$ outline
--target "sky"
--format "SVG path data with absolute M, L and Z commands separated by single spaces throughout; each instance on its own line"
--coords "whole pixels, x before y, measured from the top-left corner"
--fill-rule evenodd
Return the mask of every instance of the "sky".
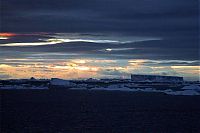
M 199 39 L 199 21 L 199 5 L 198 0 L 103 0 L 56 0 L 52 1 L 48 0 L 1 0 L 0 17 L 0 79 L 25 78 L 35 77 L 36 78 L 53 78 L 74 79 L 97 78 L 130 78 L 130 74 L 148 74 L 172 76 L 183 76 L 185 80 L 199 80 L 200 66 Z

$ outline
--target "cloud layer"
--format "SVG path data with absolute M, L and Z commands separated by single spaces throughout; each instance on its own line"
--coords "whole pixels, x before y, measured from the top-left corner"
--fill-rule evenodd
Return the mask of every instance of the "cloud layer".
M 129 0 L 60 0 L 53 1 L 45 0 L 1 0 L 1 32 L 13 32 L 12 36 L 7 36 L 0 34 L 0 64 L 11 66 L 15 70 L 22 69 L 19 65 L 23 66 L 29 64 L 34 68 L 33 64 L 44 64 L 48 66 L 47 62 L 55 66 L 56 61 L 63 62 L 72 62 L 69 60 L 76 60 L 80 59 L 87 60 L 110 60 L 115 61 L 115 68 L 110 69 L 108 68 L 101 69 L 108 64 L 102 63 L 95 65 L 98 69 L 93 76 L 101 77 L 102 76 L 126 75 L 132 72 L 138 73 L 143 71 L 147 73 L 155 73 L 171 75 L 177 74 L 183 76 L 193 77 L 191 75 L 195 74 L 196 79 L 198 79 L 199 66 L 198 19 L 198 0 L 141 0 L 137 1 Z M 137 68 L 137 65 L 131 65 L 131 60 L 145 60 L 145 63 L 140 64 L 141 69 L 132 69 L 133 66 Z M 85 69 L 94 68 L 94 63 L 84 66 L 78 66 L 83 69 L 75 69 L 79 74 Z M 35 69 L 40 73 L 54 69 L 48 67 L 48 69 Z M 3 69 L 4 75 L 8 69 Z M 16 75 L 12 75 L 11 77 L 16 77 Z M 3 77 L 8 77 L 10 76 L 0 76 Z M 122 67 L 124 69 L 117 69 Z M 83 75 L 78 77 L 84 77 Z

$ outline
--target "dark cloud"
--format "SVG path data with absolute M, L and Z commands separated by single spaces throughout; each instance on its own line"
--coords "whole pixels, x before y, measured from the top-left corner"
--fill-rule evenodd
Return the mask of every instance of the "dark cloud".
M 162 0 L 142 0 L 138 1 L 126 0 L 123 1 L 119 0 L 84 0 L 86 1 L 78 0 L 58 0 L 54 1 L 44 0 L 36 0 L 32 1 L 20 0 L 2 0 L 2 31 L 13 31 L 20 32 L 24 31 L 29 32 L 37 31 L 60 32 L 89 32 L 87 31 L 96 32 L 122 32 L 132 34 L 138 34 L 159 35 L 166 36 L 172 34 L 186 34 L 189 32 L 193 32 L 197 30 L 198 22 L 198 1 L 194 0 L 168 0 L 170 1 Z
M 139 59 L 190 60 L 199 60 L 198 17 L 199 17 L 198 10 L 198 0 L 139 0 L 135 1 L 131 0 L 65 0 L 8 0 L 1 0 L 1 31 L 8 32 L 49 32 L 53 34 L 56 32 L 63 32 L 90 33 L 90 35 L 94 35 L 94 33 L 99 33 L 103 35 L 106 33 L 112 34 L 119 33 L 123 35 L 159 37 L 163 39 L 161 40 L 140 42 L 134 43 L 127 43 L 122 45 L 90 43 L 80 42 L 67 43 L 43 46 L 15 47 L 0 47 L 0 51 L 13 51 L 14 56 L 16 51 L 21 52 L 45 52 L 49 53 L 53 52 L 74 53 L 82 54 L 82 57 L 120 59 Z M 1 44 L 13 42 L 39 42 L 38 38 L 46 38 L 43 36 L 18 36 L 7 40 L 3 40 Z M 136 48 L 131 50 L 104 52 L 106 51 L 100 51 L 107 48 Z
M 160 62 L 152 61 L 146 61 L 144 64 L 148 66 L 180 66 L 178 65 L 183 66 L 198 66 L 200 62 L 198 61 L 187 61 L 181 60 L 183 61 L 175 60 L 169 61 L 163 60 L 165 61 L 158 61 Z
M 81 42 L 70 42 L 55 44 L 39 46 L 11 46 L 13 47 L 7 46 L 2 46 L 5 44 L 2 44 L 0 51 L 4 51 L 5 56 L 9 55 L 5 51 L 13 51 L 13 55 L 15 56 L 16 51 L 19 52 L 31 53 L 33 52 L 44 53 L 42 52 L 51 53 L 70 53 L 75 54 L 77 53 L 82 55 L 82 56 L 94 58 L 100 57 L 98 58 L 122 59 L 147 59 L 178 60 L 198 60 L 199 58 L 199 47 L 195 42 L 194 40 L 188 40 L 186 39 L 182 41 L 178 40 L 170 40 L 164 39 L 166 40 L 145 41 L 141 42 L 129 43 L 117 44 L 107 43 L 103 43 Z M 117 50 L 109 51 L 105 50 L 108 49 L 115 49 Z M 13 42 L 17 42 L 16 40 Z M 128 49 L 123 49 L 126 48 Z M 76 57 L 78 56 L 77 54 Z
M 136 1 L 130 0 L 83 0 L 58 0 L 54 1 L 44 0 L 33 0 L 29 1 L 25 0 L 1 0 L 1 31 L 20 32 L 84 32 L 104 32 L 128 34 L 139 36 L 145 36 L 162 37 L 167 40 L 167 45 L 171 45 L 171 41 L 176 41 L 178 46 L 180 44 L 183 45 L 198 45 L 198 1 L 196 0 L 157 0 L 140 0 Z M 186 39 L 188 43 L 184 43 Z

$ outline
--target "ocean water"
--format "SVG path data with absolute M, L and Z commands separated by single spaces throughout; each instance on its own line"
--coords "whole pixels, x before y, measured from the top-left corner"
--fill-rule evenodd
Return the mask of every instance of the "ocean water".
M 15 132 L 26 133 L 35 133 L 39 132 L 50 133 L 92 133 L 164 133 L 196 133 L 200 132 L 199 126 L 200 124 L 200 96 L 177 96 L 155 93 L 133 92 L 135 93 L 116 91 L 97 91 L 75 90 L 0 90 L 1 98 L 1 131 L 4 133 L 11 133 Z

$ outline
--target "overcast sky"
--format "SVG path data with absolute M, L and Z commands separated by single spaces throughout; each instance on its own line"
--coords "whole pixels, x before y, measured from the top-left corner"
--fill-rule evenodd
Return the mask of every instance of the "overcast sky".
M 183 76 L 189 80 L 199 80 L 199 63 L 198 16 L 199 18 L 198 0 L 52 0 L 1 0 L 1 12 L 0 31 L 3 33 L 14 33 L 11 35 L 0 34 L 0 78 L 28 78 L 32 75 L 39 78 L 50 78 L 54 76 L 62 78 L 86 78 L 93 77 L 97 78 L 106 77 L 110 78 L 115 77 L 125 78 L 129 77 L 130 73 L 137 73 Z

